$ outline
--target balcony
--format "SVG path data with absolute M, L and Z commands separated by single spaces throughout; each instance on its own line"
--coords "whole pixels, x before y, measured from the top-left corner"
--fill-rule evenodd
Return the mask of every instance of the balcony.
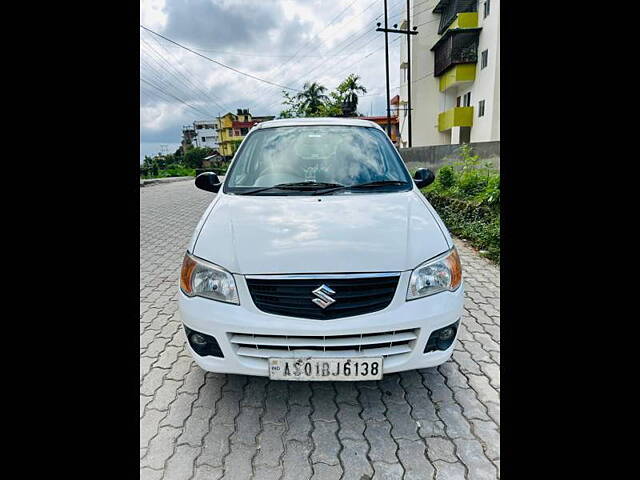
M 458 13 L 454 21 L 448 28 L 449 29 L 474 28 L 478 27 L 478 12 L 462 12 Z
M 440 132 L 449 130 L 453 127 L 473 127 L 473 107 L 454 107 L 438 115 L 438 128 Z
M 451 29 L 446 32 L 431 49 L 434 53 L 434 76 L 440 76 L 451 67 L 460 64 L 477 63 L 477 54 L 479 35 L 482 28 L 465 28 L 463 29 Z
M 475 80 L 476 68 L 476 64 L 459 64 L 447 70 L 440 78 L 440 83 L 439 90 L 443 92 L 450 88 L 463 84 L 472 82 Z
M 478 4 L 477 0 L 440 0 L 433 10 L 432 12 L 437 13 L 441 15 L 438 34 L 442 34 L 451 26 L 453 22 L 457 20 L 457 15 L 461 13 L 473 12 L 477 12 L 478 8 L 477 9 Z

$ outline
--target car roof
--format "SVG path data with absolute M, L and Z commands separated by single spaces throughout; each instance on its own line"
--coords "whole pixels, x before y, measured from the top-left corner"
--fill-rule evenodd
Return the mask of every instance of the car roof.
M 307 118 L 293 118 L 272 120 L 259 123 L 253 127 L 257 129 L 278 127 L 301 126 L 331 125 L 338 126 L 355 126 L 382 129 L 379 125 L 371 121 L 354 118 L 322 117 L 311 117 Z

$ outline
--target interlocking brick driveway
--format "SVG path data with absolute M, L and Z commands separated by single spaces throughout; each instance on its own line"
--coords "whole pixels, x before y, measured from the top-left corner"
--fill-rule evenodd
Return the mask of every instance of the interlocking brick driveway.
M 451 361 L 437 368 L 388 375 L 380 382 L 270 382 L 267 378 L 204 373 L 189 357 L 177 311 L 177 281 L 182 257 L 193 230 L 213 195 L 199 190 L 189 181 L 140 188 L 140 209 L 140 444 L 141 478 L 148 479 L 342 479 L 491 479 L 499 477 L 500 362 L 499 269 L 457 241 L 465 272 L 466 302 L 459 343 Z

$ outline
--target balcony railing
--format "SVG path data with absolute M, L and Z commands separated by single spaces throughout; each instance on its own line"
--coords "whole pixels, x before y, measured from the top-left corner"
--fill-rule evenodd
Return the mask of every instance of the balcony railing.
M 434 76 L 438 77 L 451 67 L 458 64 L 473 63 L 477 63 L 477 52 L 479 35 L 481 28 L 469 28 L 465 29 L 458 29 L 448 30 L 431 49 L 434 53 Z
M 477 12 L 477 7 L 478 3 L 477 0 L 440 0 L 432 12 L 441 14 L 440 22 L 438 32 L 438 34 L 442 34 L 454 21 L 458 13 L 463 12 Z
M 476 64 L 471 63 L 469 64 L 464 64 L 456 65 L 452 68 L 448 69 L 445 73 L 440 76 L 440 83 L 439 88 L 441 92 L 443 92 L 452 87 L 456 87 L 462 84 L 472 82 L 475 80 L 476 68 Z
M 469 127 L 473 126 L 473 107 L 469 106 L 470 107 L 455 107 L 443 112 L 438 115 L 438 128 L 441 133 L 454 127 Z

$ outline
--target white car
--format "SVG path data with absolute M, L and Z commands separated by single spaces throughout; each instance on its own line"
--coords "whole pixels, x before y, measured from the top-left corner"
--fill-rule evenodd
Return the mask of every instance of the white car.
M 463 308 L 463 282 L 459 257 L 446 227 L 419 189 L 435 180 L 432 172 L 421 168 L 412 179 L 399 154 L 383 130 L 372 122 L 354 119 L 314 118 L 269 121 L 256 125 L 244 139 L 222 183 L 214 173 L 202 173 L 196 179 L 196 187 L 218 193 L 199 221 L 184 258 L 180 280 L 179 309 L 193 358 L 202 369 L 213 372 L 265 376 L 281 380 L 376 380 L 388 373 L 436 366 L 448 360 L 453 352 Z

